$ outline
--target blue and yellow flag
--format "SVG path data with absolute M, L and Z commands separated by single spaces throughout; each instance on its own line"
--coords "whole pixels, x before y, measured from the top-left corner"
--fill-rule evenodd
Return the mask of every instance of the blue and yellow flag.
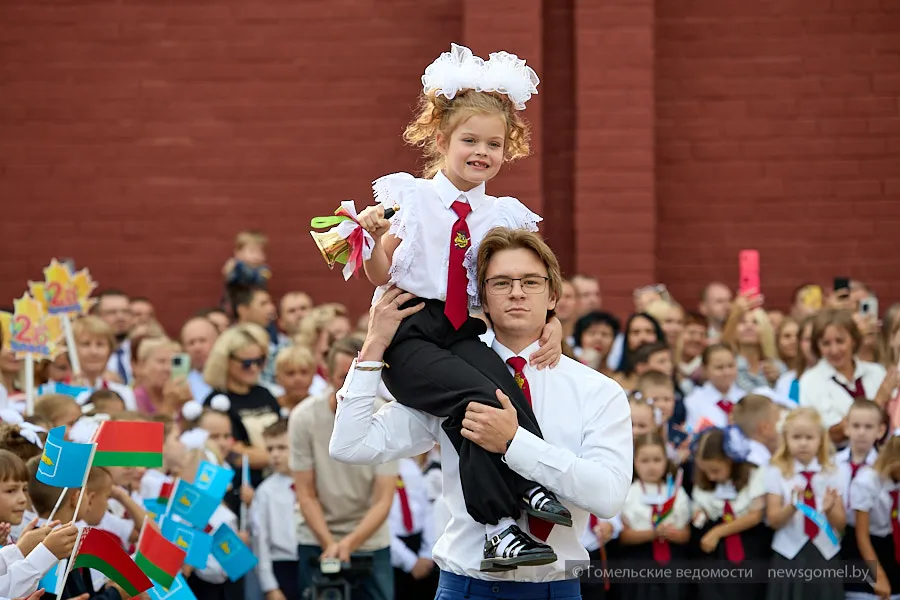
M 212 548 L 213 539 L 211 535 L 193 528 L 186 524 L 179 522 L 166 515 L 161 522 L 161 532 L 164 537 L 186 552 L 185 564 L 198 568 L 206 568 L 207 560 Z
M 213 544 L 212 553 L 231 581 L 237 581 L 257 565 L 257 559 L 250 549 L 243 542 L 234 530 L 223 524 L 218 527 L 213 536 Z
M 157 584 L 147 592 L 148 596 L 153 600 L 197 600 L 195 596 L 187 584 L 183 576 L 180 573 L 175 579 L 172 585 L 167 589 L 163 588 L 161 585 Z
M 232 469 L 225 467 L 221 467 L 207 461 L 202 461 L 198 467 L 196 476 L 194 482 L 194 486 L 198 489 L 215 498 L 220 502 L 224 497 L 234 477 L 235 473 Z
M 167 514 L 177 516 L 194 527 L 201 530 L 205 528 L 210 518 L 220 503 L 220 499 L 213 497 L 202 491 L 195 486 L 183 480 L 178 481 L 171 494 L 167 508 Z
M 47 437 L 36 475 L 37 480 L 47 485 L 66 488 L 78 488 L 83 487 L 87 478 L 97 444 L 92 444 L 69 442 L 64 439 L 66 427 L 60 426 L 50 430 Z

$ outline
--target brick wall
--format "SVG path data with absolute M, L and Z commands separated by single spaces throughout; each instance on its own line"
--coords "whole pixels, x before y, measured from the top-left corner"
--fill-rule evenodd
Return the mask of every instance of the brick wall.
M 900 3 L 874 0 L 798 0 L 790 2 L 692 1 L 657 1 L 656 6 L 656 174 L 658 219 L 657 276 L 668 283 L 676 295 L 693 304 L 701 282 L 717 279 L 737 285 L 737 254 L 742 247 L 761 250 L 761 277 L 764 294 L 778 304 L 787 305 L 793 288 L 808 279 L 829 285 L 834 276 L 853 276 L 872 284 L 883 298 L 900 299 L 900 110 Z
M 195 309 L 218 301 L 221 263 L 229 256 L 234 233 L 242 227 L 260 228 L 270 234 L 274 292 L 307 288 L 318 301 L 343 297 L 356 312 L 366 308 L 371 288 L 363 281 L 347 283 L 324 267 L 307 234 L 309 217 L 328 213 L 345 197 L 368 203 L 370 181 L 381 174 L 418 168 L 418 154 L 402 145 L 399 134 L 412 113 L 423 66 L 456 39 L 482 54 L 504 47 L 527 58 L 543 78 L 541 91 L 525 112 L 534 127 L 534 155 L 504 170 L 491 189 L 519 197 L 547 217 L 544 228 L 567 270 L 599 274 L 609 308 L 626 311 L 633 287 L 662 279 L 687 302 L 709 278 L 735 282 L 737 249 L 754 246 L 761 250 L 766 295 L 785 303 L 790 286 L 807 276 L 823 280 L 846 273 L 872 282 L 887 300 L 900 298 L 900 244 L 895 232 L 900 230 L 900 5 L 894 0 L 797 0 L 749 4 L 730 0 L 637 0 L 474 3 L 470 0 L 297 2 L 264 0 L 246 6 L 220 0 L 186 4 L 73 0 L 62 5 L 11 0 L 0 4 L 0 232 L 0 299 L 18 296 L 52 256 L 75 256 L 78 266 L 89 265 L 99 283 L 153 298 L 171 331 Z

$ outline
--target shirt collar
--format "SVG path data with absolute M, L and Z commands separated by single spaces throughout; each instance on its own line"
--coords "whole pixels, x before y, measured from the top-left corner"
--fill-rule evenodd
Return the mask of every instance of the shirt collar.
M 822 470 L 821 466 L 817 458 L 814 457 L 810 463 L 806 466 L 802 465 L 799 461 L 794 460 L 794 471 L 798 474 L 805 471 L 808 472 L 817 473 Z
M 827 373 L 830 377 L 834 377 L 837 381 L 846 386 L 851 386 L 855 385 L 855 380 L 863 376 L 865 371 L 862 367 L 862 362 L 853 357 L 854 367 L 853 381 L 848 381 L 844 375 L 839 372 L 824 358 L 821 359 L 822 364 L 823 363 Z
M 462 195 L 470 205 L 473 211 L 478 209 L 484 206 L 486 198 L 485 191 L 485 183 L 483 182 L 476 187 L 466 192 L 461 191 L 444 175 L 442 171 L 438 171 L 432 180 L 441 201 L 445 208 L 450 209 L 453 203 L 458 200 Z
M 840 462 L 851 463 L 851 450 L 849 446 L 835 453 L 835 461 Z M 862 464 L 873 465 L 878 456 L 877 452 L 873 447 L 865 458 Z
M 526 360 L 526 366 L 531 354 L 539 349 L 539 340 L 535 341 L 524 349 L 518 355 L 507 348 L 500 343 L 495 338 L 492 344 L 492 348 L 499 357 L 506 363 L 507 360 L 515 356 L 520 356 Z

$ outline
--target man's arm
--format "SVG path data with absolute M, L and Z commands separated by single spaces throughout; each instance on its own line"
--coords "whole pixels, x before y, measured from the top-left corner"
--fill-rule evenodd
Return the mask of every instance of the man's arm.
M 342 389 L 337 392 L 338 401 L 334 427 L 329 447 L 330 457 L 342 462 L 354 464 L 375 464 L 418 455 L 430 450 L 438 440 L 440 426 L 437 418 L 392 402 L 385 405 L 373 415 L 374 404 L 381 376 L 381 361 L 353 362 Z
M 377 475 L 374 479 L 371 506 L 355 529 L 340 542 L 347 545 L 351 554 L 366 542 L 382 525 L 386 519 L 390 510 L 396 488 L 397 476 L 393 475 Z
M 616 385 L 614 395 L 603 403 L 599 397 L 585 405 L 598 407 L 594 413 L 586 418 L 580 457 L 567 449 L 557 447 L 519 427 L 504 457 L 504 461 L 515 471 L 527 479 L 542 485 L 600 518 L 613 518 L 623 507 L 632 478 L 633 462 L 633 444 L 629 406 L 623 390 Z
M 318 499 L 315 484 L 315 473 L 312 469 L 302 471 L 294 471 L 295 488 L 301 512 L 307 525 L 319 542 L 320 546 L 323 550 L 333 544 L 334 540 L 327 526 L 322 507 Z

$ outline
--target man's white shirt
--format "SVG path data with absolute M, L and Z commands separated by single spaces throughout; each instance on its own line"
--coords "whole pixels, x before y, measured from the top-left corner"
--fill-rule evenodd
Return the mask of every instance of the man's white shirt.
M 442 570 L 483 580 L 507 580 L 541 582 L 572 578 L 571 567 L 588 560 L 587 552 L 578 538 L 588 523 L 589 513 L 610 519 L 620 511 L 632 480 L 633 452 L 629 404 L 621 387 L 609 378 L 564 356 L 557 367 L 539 371 L 527 365 L 524 371 L 531 393 L 534 411 L 544 439 L 519 428 L 503 459 L 516 473 L 555 492 L 573 515 L 573 527 L 555 526 L 547 540 L 559 558 L 554 564 L 536 567 L 522 567 L 510 572 L 487 573 L 480 571 L 486 527 L 474 521 L 466 509 L 459 476 L 459 460 L 457 452 L 441 428 L 442 419 L 391 401 L 373 415 L 373 406 L 381 377 L 381 370 L 357 370 L 355 361 L 342 388 L 338 393 L 338 408 L 329 452 L 335 459 L 358 464 L 372 464 L 422 454 L 440 443 L 444 498 L 451 518 L 435 544 L 433 558 Z M 515 354 L 494 340 L 492 347 L 504 361 Z M 526 359 L 539 348 L 536 342 L 518 354 Z M 526 517 L 518 518 L 519 527 L 528 532 Z M 360 363 L 360 367 L 378 367 L 382 363 Z

